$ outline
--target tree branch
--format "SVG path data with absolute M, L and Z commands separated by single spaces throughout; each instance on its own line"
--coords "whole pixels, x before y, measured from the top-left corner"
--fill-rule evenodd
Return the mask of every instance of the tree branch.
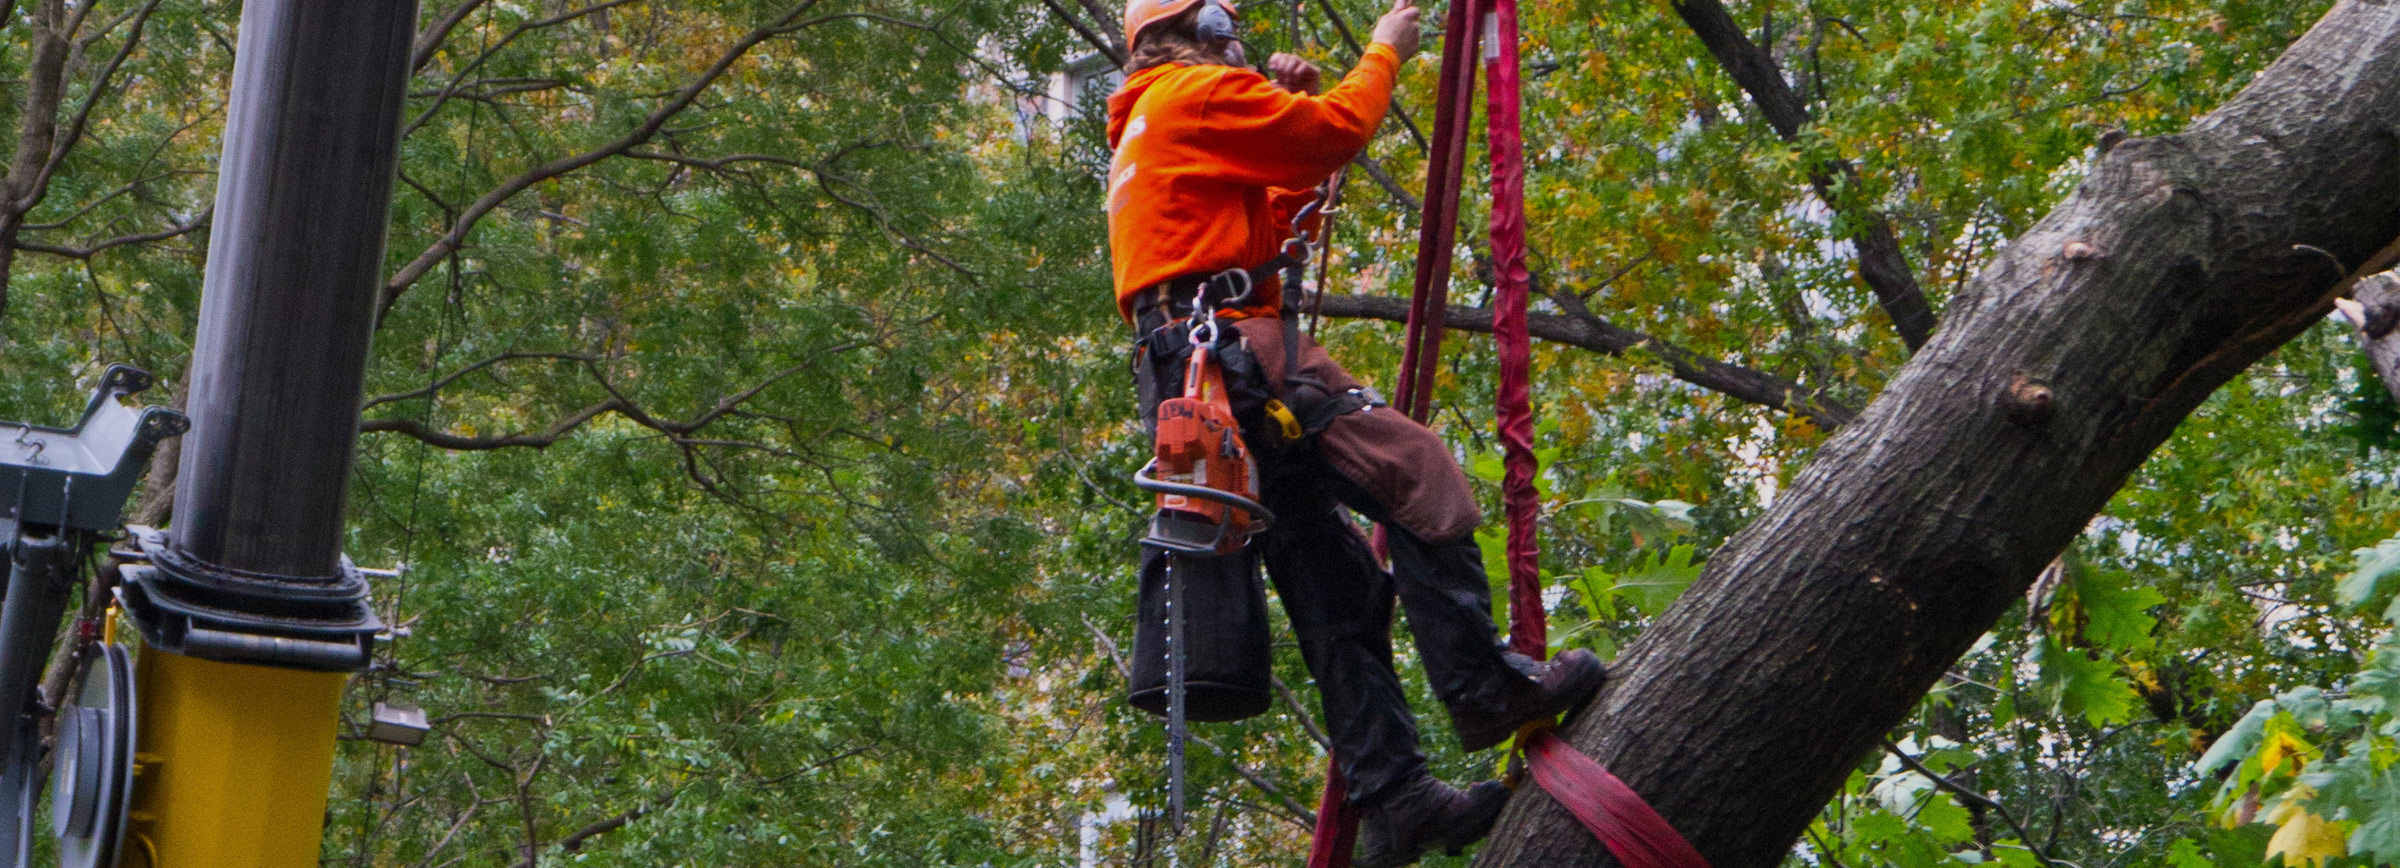
M 1117 38 L 1105 38 L 1056 0 L 1042 0 L 1043 4 L 1054 16 L 1067 25 L 1099 53 L 1109 58 L 1113 64 L 1121 68 L 1127 63 L 1128 59 L 1123 47 L 1117 44 Z
M 2169 136 L 2128 140 L 2100 155 L 2081 184 L 2035 225 L 2008 243 L 1952 301 L 1944 326 L 1858 417 L 1827 441 L 1769 508 L 1712 554 L 1696 581 L 1620 655 L 1603 690 L 1563 734 L 1637 792 L 1718 868 L 1763 868 L 1781 863 L 1855 769 L 1998 620 L 2210 393 L 2322 318 L 2346 278 L 2303 244 L 2345 263 L 2368 263 L 2400 237 L 2400 173 L 2390 121 L 2400 115 L 2400 5 L 2336 3 L 2313 28 L 2229 102 Z M 1477 857 L 1480 866 L 1595 866 L 1615 863 L 1563 810 L 1544 798 L 1516 798 Z
M 130 17 L 132 24 L 123 43 L 94 78 L 82 101 L 67 125 L 65 134 L 57 139 L 32 186 L 29 197 L 19 199 L 20 210 L 29 211 L 46 193 L 50 180 L 75 146 L 80 143 L 92 113 L 108 91 L 110 82 L 138 47 L 147 22 L 163 0 L 149 0 L 138 12 Z M 117 22 L 113 22 L 102 33 L 114 28 Z M 87 12 L 91 4 L 85 4 Z
M 1859 189 L 1861 178 L 1854 165 L 1839 156 L 1828 156 L 1810 168 L 1811 184 L 1821 201 L 1852 219 L 1857 227 L 1851 234 L 1862 280 L 1869 286 L 1910 351 L 1921 349 L 1938 323 L 1908 263 L 1888 218 L 1839 191 Z M 1673 8 L 1746 93 L 1782 139 L 1800 147 L 1800 134 L 1811 120 L 1805 102 L 1789 85 L 1768 50 L 1752 42 L 1719 0 L 1674 0 Z
M 1336 7 L 1328 0 L 1318 0 L 1318 4 L 1352 53 L 1353 58 L 1363 57 L 1365 49 Z M 1390 106 L 1392 118 L 1400 123 L 1409 134 L 1421 153 L 1429 150 L 1429 141 L 1402 104 L 1395 100 Z
M 503 362 L 528 359 L 562 360 L 589 363 L 597 358 L 586 354 L 535 352 L 512 352 L 498 354 L 476 362 L 435 380 L 425 387 L 407 392 L 387 394 L 368 399 L 361 404 L 361 411 L 385 404 L 428 396 L 446 387 L 460 378 Z
M 1837 428 L 1855 418 L 1856 411 L 1814 389 L 1752 369 L 1713 359 L 1637 331 L 1620 327 L 1587 312 L 1581 314 L 1528 314 L 1530 336 L 1615 357 L 1643 351 L 1665 362 L 1676 379 L 1747 402 L 1794 413 L 1825 429 Z M 1409 312 L 1406 298 L 1339 294 L 1324 297 L 1323 316 L 1405 322 Z M 1486 334 L 1491 331 L 1492 311 L 1453 303 L 1445 313 L 1445 328 Z
M 450 81 L 425 109 L 401 129 L 402 138 L 429 122 L 458 90 L 466 80 L 506 47 L 527 33 L 562 24 L 638 0 L 605 0 L 589 6 L 574 9 L 546 18 L 519 24 L 487 47 L 452 76 Z M 415 51 L 426 52 L 413 62 L 428 62 L 439 45 L 429 46 L 420 39 Z M 452 14 L 463 16 L 470 8 L 454 9 Z M 444 38 L 449 30 L 446 26 L 443 30 Z
M 657 798 L 653 804 L 639 805 L 602 820 L 590 824 L 558 840 L 558 848 L 569 853 L 580 852 L 582 847 L 593 838 L 622 828 L 637 819 L 670 806 L 674 799 L 674 793 L 670 792 Z
M 2394 335 L 2395 325 L 2400 325 L 2400 273 L 2382 272 L 2360 281 L 2356 287 L 2354 299 L 2336 302 L 2344 316 L 2359 330 L 2363 349 L 2368 355 L 2372 368 L 2396 401 L 2400 401 L 2400 338 Z
M 88 260 L 100 253 L 121 246 L 150 243 L 182 236 L 208 226 L 213 216 L 213 204 L 190 220 L 158 231 L 124 235 L 108 239 L 82 247 L 67 247 L 20 240 L 15 245 L 18 249 L 79 260 Z
M 1419 199 L 1398 183 L 1380 163 L 1362 152 L 1352 159 L 1352 163 L 1362 168 L 1372 180 L 1410 213 L 1421 213 L 1422 207 Z
M 605 413 L 614 412 L 639 425 L 668 436 L 689 451 L 690 445 L 703 442 L 691 440 L 687 436 L 718 421 L 778 383 L 816 366 L 822 358 L 874 345 L 876 340 L 861 339 L 818 348 L 809 359 L 772 373 L 745 390 L 718 398 L 706 411 L 688 421 L 657 418 L 619 390 L 599 368 L 598 357 L 585 354 L 525 352 L 497 354 L 439 378 L 421 389 L 375 397 L 362 403 L 362 411 L 379 405 L 429 396 L 470 374 L 510 360 L 543 359 L 580 362 L 592 379 L 608 394 L 608 398 L 565 416 L 541 432 L 493 436 L 470 436 L 437 429 L 413 419 L 372 418 L 362 421 L 361 432 L 385 432 L 401 434 L 439 448 L 461 451 L 485 451 L 509 448 L 544 448 Z
M 465 20 L 471 13 L 485 4 L 489 0 L 464 0 L 430 24 L 421 32 L 412 50 L 411 71 L 419 71 L 429 64 L 451 32 Z
M 668 121 L 689 107 L 751 49 L 766 41 L 830 19 L 801 19 L 820 0 L 803 0 L 768 25 L 753 29 L 720 54 L 713 63 L 649 113 L 633 130 L 599 147 L 546 162 L 519 173 L 465 207 L 443 235 L 388 279 L 378 310 L 379 321 L 413 284 L 443 259 L 462 247 L 468 234 L 485 217 L 518 194 L 537 185 L 623 153 L 652 140 Z M 616 4 L 607 3 L 591 7 L 595 9 Z
M 1130 47 L 1122 43 L 1123 22 L 1116 11 L 1100 0 L 1079 0 L 1079 3 L 1097 25 L 1101 32 L 1107 35 L 1109 43 L 1116 49 L 1115 53 L 1120 56 L 1128 55 Z
M 586 407 L 560 420 L 539 434 L 520 434 L 492 437 L 476 437 L 435 429 L 415 419 L 366 419 L 361 422 L 361 432 L 387 432 L 401 434 L 439 448 L 457 451 L 486 451 L 516 447 L 545 448 L 605 412 L 623 409 L 622 403 L 614 397 Z
M 1302 828 L 1314 828 L 1317 818 L 1316 813 L 1303 806 L 1280 788 L 1240 762 L 1224 748 L 1205 736 L 1195 733 L 1190 735 L 1191 739 L 1222 759 L 1242 778 L 1263 794 L 1275 799 L 1283 810 L 1275 813 L 1283 819 Z
M 1936 772 L 1886 738 L 1883 743 L 1886 750 L 1911 770 L 1927 778 L 1938 787 L 1996 812 L 2011 828 L 2034 858 L 2048 868 L 2057 868 L 2057 863 L 2033 843 L 2033 837 L 2003 804 L 1984 794 L 1968 788 Z

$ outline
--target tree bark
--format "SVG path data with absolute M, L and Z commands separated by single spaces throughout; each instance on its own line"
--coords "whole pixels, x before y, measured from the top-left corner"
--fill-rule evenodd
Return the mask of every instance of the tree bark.
M 2176 135 L 2124 142 L 2098 158 L 2081 188 L 1986 267 L 1950 306 L 1945 325 L 1881 395 L 1830 441 L 1782 499 L 1714 556 L 1690 591 L 1625 652 L 1607 689 L 1565 734 L 1642 794 L 1718 868 L 1775 866 L 1859 762 L 2074 537 L 2180 421 L 2221 384 L 2325 315 L 2347 275 L 2327 260 L 2375 269 L 2400 231 L 2400 2 L 2344 0 L 2235 99 Z M 1615 861 L 1550 798 L 1522 789 L 1476 862 L 1484 866 L 1616 865 Z

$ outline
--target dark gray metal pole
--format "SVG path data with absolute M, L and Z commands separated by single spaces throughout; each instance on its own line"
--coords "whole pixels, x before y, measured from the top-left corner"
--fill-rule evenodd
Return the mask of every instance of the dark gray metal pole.
M 151 564 L 126 570 L 126 605 L 150 646 L 190 657 L 336 672 L 364 667 L 378 623 L 369 604 L 367 581 L 341 554 L 344 508 L 365 369 L 381 284 L 383 249 L 416 13 L 416 0 L 248 0 L 244 3 L 187 407 L 193 426 L 182 447 L 172 527 L 165 533 L 140 528 L 135 537 Z
M 417 6 L 414 0 L 249 0 L 244 4 L 187 408 L 194 426 L 183 442 L 171 535 L 175 546 L 199 562 L 232 570 L 284 576 L 331 577 L 340 570 L 343 511 L 382 268 L 387 217 Z

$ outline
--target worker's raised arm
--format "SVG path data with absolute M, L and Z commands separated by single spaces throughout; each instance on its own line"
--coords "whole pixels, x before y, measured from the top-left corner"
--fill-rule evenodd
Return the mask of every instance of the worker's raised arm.
M 1355 156 L 1371 139 L 1389 109 L 1399 63 L 1416 52 L 1418 40 L 1415 0 L 1401 0 L 1375 25 L 1374 41 L 1343 80 L 1321 96 L 1313 94 L 1316 70 L 1297 58 L 1277 56 L 1274 82 L 1248 69 L 1227 69 L 1218 76 L 1200 108 L 1202 149 L 1223 159 L 1223 177 L 1236 182 L 1283 188 L 1310 187 Z

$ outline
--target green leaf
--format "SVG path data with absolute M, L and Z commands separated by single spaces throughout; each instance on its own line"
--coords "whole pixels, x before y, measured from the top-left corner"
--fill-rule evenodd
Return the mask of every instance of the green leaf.
M 1479 548 L 1490 592 L 1491 616 L 1495 624 L 1508 624 L 1509 571 L 1506 554 L 1506 530 L 1496 526 L 1488 530 L 1479 530 L 1473 535 Z
M 2212 829 L 2205 843 L 2214 865 L 2227 866 L 2254 865 L 2263 862 L 2268 842 L 2276 829 L 2273 825 L 2262 823 L 2251 823 L 2229 829 Z
M 1615 577 L 1599 566 L 1592 566 L 1584 569 L 1568 582 L 1570 588 L 1577 592 L 1579 600 L 1593 618 L 1613 617 L 1616 613 L 1619 590 Z
M 1994 846 L 1995 862 L 2007 868 L 2045 868 L 2044 863 L 2029 850 L 2020 845 L 2016 846 L 2001 844 Z
M 1655 548 L 1644 551 L 1631 570 L 1619 578 L 1617 587 L 1630 598 L 1636 607 L 1646 614 L 1655 617 L 1685 591 L 1701 572 L 1701 566 L 1692 562 L 1696 550 L 1692 544 L 1682 544 L 1663 551 Z
M 2282 710 L 2290 715 L 2300 727 L 2310 730 L 2321 730 L 2329 725 L 2333 711 L 2332 703 L 2323 689 L 2308 684 L 2277 694 L 2275 701 Z
M 2072 588 L 2086 620 L 2084 636 L 2095 644 L 2113 651 L 2126 651 L 2148 644 L 2157 621 L 2147 612 L 2167 599 L 2153 587 L 2133 585 L 2129 574 L 2117 570 L 2075 569 Z
M 1945 843 L 1956 843 L 1973 841 L 1974 835 L 1970 812 L 1947 793 L 1936 791 L 1927 794 L 1925 802 L 1911 819 Z
M 2380 701 L 2382 710 L 2400 710 L 2400 647 L 2388 642 L 2375 648 L 2367 666 L 2352 680 L 2350 692 L 2353 699 L 2371 698 Z
M 2338 582 L 2335 589 L 2337 600 L 2343 605 L 2354 609 L 2362 607 L 2388 590 L 2386 580 L 2400 573 L 2400 536 L 2384 540 L 2373 547 L 2354 550 L 2355 565 L 2353 571 Z
M 2259 700 L 2233 727 L 2215 741 L 2194 766 L 2194 773 L 2202 777 L 2214 776 L 2222 766 L 2240 761 L 2254 752 L 2262 740 L 2266 721 L 2277 713 L 2278 708 L 2274 700 Z
M 1492 451 L 1475 456 L 1467 468 L 1471 476 L 1496 484 L 1503 480 L 1505 473 L 1504 461 L 1499 451 Z
M 2359 824 L 2346 841 L 2351 854 L 2375 857 L 2375 864 L 2393 864 L 2400 861 L 2400 775 L 2388 771 L 2376 777 L 2372 785 L 2363 792 L 2365 804 L 2353 807 L 2349 814 L 2359 819 Z
M 2093 727 L 2129 722 L 2141 698 L 2119 674 L 2119 668 L 2113 661 L 2092 659 L 2082 652 L 2061 647 L 2054 638 L 2045 637 L 2036 650 L 2041 677 L 2040 688 L 2051 698 L 2054 714 L 2083 716 Z
M 1871 848 L 1909 835 L 1908 824 L 1904 819 L 1884 810 L 1877 809 L 1866 811 L 1854 821 L 1849 833 L 1861 844 Z

